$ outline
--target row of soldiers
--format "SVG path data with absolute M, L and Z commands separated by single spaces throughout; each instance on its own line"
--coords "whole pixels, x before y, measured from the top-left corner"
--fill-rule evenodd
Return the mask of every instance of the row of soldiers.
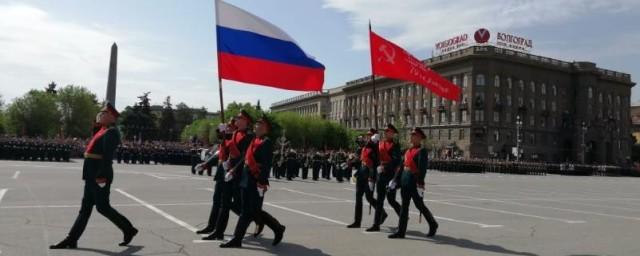
M 261 233 L 265 225 L 274 232 L 273 246 L 278 245 L 283 238 L 285 227 L 275 218 L 263 209 L 264 196 L 269 189 L 269 178 L 273 162 L 273 143 L 269 136 L 271 129 L 272 123 L 265 115 L 255 122 L 254 133 L 249 132 L 253 119 L 246 111 L 241 110 L 239 114 L 227 124 L 221 124 L 217 129 L 218 138 L 221 142 L 216 153 L 212 154 L 202 163 L 195 166 L 195 171 L 201 172 L 207 169 L 215 169 L 213 201 L 206 227 L 196 233 L 206 235 L 202 240 L 223 240 L 231 211 L 239 216 L 232 239 L 219 245 L 223 248 L 234 248 L 242 246 L 242 241 L 251 222 L 256 222 L 255 237 Z
M 404 238 L 407 229 L 409 206 L 412 200 L 420 212 L 425 218 L 429 226 L 428 237 L 434 236 L 438 228 L 438 224 L 430 211 L 424 204 L 425 179 L 428 165 L 427 151 L 421 144 L 425 137 L 424 133 L 419 127 L 412 130 L 409 143 L 410 147 L 402 154 L 399 143 L 394 140 L 399 131 L 389 123 L 384 131 L 384 138 L 381 140 L 377 130 L 372 129 L 358 140 L 359 147 L 354 153 L 348 153 L 341 150 L 333 152 L 298 153 L 290 149 L 284 156 L 269 152 L 276 157 L 272 158 L 274 177 L 279 178 L 284 177 L 292 179 L 298 176 L 301 169 L 303 179 L 308 178 L 308 170 L 312 169 L 312 178 L 318 181 L 320 173 L 324 179 L 331 179 L 332 174 L 339 182 L 351 178 L 356 184 L 354 222 L 346 227 L 351 228 L 360 228 L 362 220 L 363 196 L 375 210 L 374 223 L 366 232 L 380 232 L 380 227 L 388 217 L 384 205 L 385 200 L 389 203 L 399 217 L 399 225 L 396 233 L 389 235 L 389 238 Z M 214 192 L 214 203 L 207 227 L 198 232 L 202 233 L 215 232 L 204 239 L 217 239 L 222 237 L 218 231 L 220 226 L 215 223 L 217 207 L 219 199 Z M 204 164 L 200 164 L 198 169 L 202 170 L 213 165 L 216 153 Z M 225 190 L 219 187 L 219 181 L 224 177 L 216 177 L 216 186 L 215 191 Z M 400 187 L 401 204 L 396 201 L 396 191 Z M 218 171 L 216 176 L 221 175 L 225 172 Z M 257 223 L 258 228 L 262 225 Z
M 194 155 L 197 155 L 197 149 L 201 145 L 176 142 L 150 141 L 140 143 L 134 142 L 130 142 L 124 141 L 116 150 L 116 159 L 117 163 L 134 164 L 160 164 L 183 165 L 190 165 L 193 161 Z
M 351 176 L 353 166 L 356 162 L 354 153 L 345 152 L 344 150 L 332 151 L 313 151 L 297 153 L 294 149 L 290 149 L 284 154 L 278 152 L 274 153 L 274 163 L 273 172 L 276 179 L 280 179 L 281 177 L 285 177 L 289 180 L 300 177 L 305 180 L 309 178 L 310 174 L 312 179 L 316 181 L 322 178 L 328 180 L 334 178 L 339 182 L 348 181 Z
M 0 159 L 11 160 L 36 161 L 69 161 L 71 157 L 79 156 L 84 147 L 81 141 L 72 139 L 58 139 L 50 140 L 38 138 L 27 138 L 5 137 L 0 137 Z
M 570 163 L 571 162 L 561 163 L 527 162 L 517 161 L 510 161 L 486 159 L 445 159 L 441 160 L 432 160 L 430 163 L 430 169 L 448 172 L 483 173 L 488 172 L 504 174 L 537 175 L 557 174 L 560 175 L 578 175 L 582 176 L 595 175 L 601 176 L 610 175 L 614 176 L 619 175 L 623 175 L 625 169 L 616 166 L 600 165 L 590 165 Z

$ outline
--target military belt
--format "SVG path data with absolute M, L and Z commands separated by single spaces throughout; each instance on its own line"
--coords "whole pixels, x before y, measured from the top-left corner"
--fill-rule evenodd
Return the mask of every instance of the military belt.
M 102 157 L 104 156 L 96 154 L 88 153 L 85 152 L 84 154 L 84 158 L 87 159 L 96 159 L 100 160 L 104 158 Z

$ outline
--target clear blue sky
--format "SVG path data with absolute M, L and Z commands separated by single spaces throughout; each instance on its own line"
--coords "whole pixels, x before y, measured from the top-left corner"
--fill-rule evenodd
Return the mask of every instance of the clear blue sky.
M 109 51 L 112 42 L 117 42 L 120 50 L 117 99 L 119 108 L 133 103 L 142 92 L 150 91 L 152 102 L 159 105 L 170 94 L 173 103 L 184 102 L 193 107 L 203 106 L 213 111 L 219 108 L 217 86 L 213 0 L 179 1 L 175 0 L 97 1 L 64 0 L 48 1 L 0 1 L 0 95 L 8 102 L 32 88 L 43 88 L 49 81 L 55 81 L 60 85 L 73 84 L 87 86 L 102 99 L 105 93 Z M 570 61 L 583 60 L 596 62 L 600 67 L 631 73 L 636 82 L 640 76 L 640 66 L 636 64 L 640 56 L 640 0 L 572 0 L 562 1 L 550 0 L 522 1 L 500 0 L 463 0 L 447 2 L 434 0 L 230 0 L 229 2 L 268 20 L 287 31 L 309 54 L 314 56 L 327 67 L 325 88 L 331 88 L 369 73 L 368 53 L 366 49 L 367 19 L 372 18 L 375 30 L 397 42 L 421 58 L 429 57 L 433 45 L 438 41 L 463 32 L 471 32 L 480 27 L 509 32 L 533 39 L 535 47 L 533 53 Z M 299 93 L 225 81 L 225 101 L 260 101 L 264 106 Z M 640 101 L 637 87 L 632 96 L 633 103 Z

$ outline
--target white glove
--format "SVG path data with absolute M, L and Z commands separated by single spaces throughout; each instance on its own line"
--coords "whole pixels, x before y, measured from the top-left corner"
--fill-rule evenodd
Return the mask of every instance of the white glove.
M 374 185 L 376 184 L 372 181 L 369 181 L 368 184 L 370 191 L 373 191 L 374 189 Z
M 197 164 L 195 167 L 195 170 L 199 172 L 203 171 L 204 169 L 204 165 L 202 162 L 201 164 Z
M 387 187 L 391 190 L 395 190 L 397 185 L 395 181 L 393 180 L 391 181 L 390 181 Z
M 225 132 L 227 129 L 227 125 L 223 123 L 220 123 L 218 126 L 218 131 L 220 131 Z
M 231 181 L 234 177 L 232 172 L 227 172 L 225 176 L 225 182 L 227 182 Z
M 384 166 L 381 165 L 377 167 L 377 173 L 380 174 L 384 172 Z
M 258 186 L 257 188 L 259 196 L 262 197 L 264 197 L 265 192 L 267 191 L 267 187 L 265 185 L 264 187 Z
M 421 198 L 424 198 L 425 188 L 421 187 L 418 188 L 418 193 Z
M 223 164 L 223 169 L 226 171 L 230 169 L 231 165 L 230 160 L 226 160 L 228 161 L 224 161 Z
M 379 134 L 375 134 L 371 137 L 371 141 L 375 143 L 378 143 L 380 139 L 380 135 Z

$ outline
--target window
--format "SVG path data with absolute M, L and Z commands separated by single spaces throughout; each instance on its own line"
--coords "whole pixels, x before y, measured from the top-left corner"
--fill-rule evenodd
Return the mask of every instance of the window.
M 459 140 L 464 140 L 465 138 L 465 129 L 460 129 L 459 132 Z
M 511 95 L 507 95 L 507 106 L 511 107 L 512 105 L 512 99 Z
M 493 114 L 493 120 L 495 123 L 499 123 L 500 121 L 500 112 L 496 111 L 494 111 Z
M 453 122 L 457 122 L 456 115 L 456 111 L 452 111 L 451 116 L 451 121 Z
M 495 130 L 493 134 L 494 140 L 494 142 L 499 142 L 500 140 L 500 133 L 497 129 L 496 132 Z
M 541 110 L 544 110 L 542 111 L 546 110 L 546 101 L 547 100 L 543 99 L 541 101 Z
M 621 104 L 621 100 L 620 96 L 616 96 L 616 105 L 620 106 L 619 105 Z
M 535 116 L 533 115 L 531 115 L 529 121 L 529 125 L 532 127 L 536 126 L 535 125 Z
M 553 96 L 557 96 L 557 87 L 554 85 L 552 85 L 552 94 Z
M 462 122 L 464 123 L 468 122 L 468 111 L 464 110 L 466 111 L 462 111 L 461 116 Z
M 483 74 L 478 74 L 476 77 L 476 86 L 484 86 L 485 84 L 485 78 Z
M 513 89 L 512 88 L 512 80 L 509 76 L 509 78 L 507 78 L 507 85 L 509 90 Z
M 470 80 L 470 76 L 469 74 L 465 74 L 463 77 L 463 83 L 462 87 L 465 88 L 469 86 L 471 81 Z
M 531 133 L 529 135 L 529 142 L 531 145 L 535 145 L 536 143 L 536 138 L 535 134 Z
M 494 86 L 497 88 L 501 87 L 500 86 L 500 77 L 499 75 L 495 75 L 494 80 Z
M 551 103 L 551 109 L 554 113 L 556 111 L 557 107 L 556 108 L 556 103 L 557 102 L 553 101 Z
M 543 83 L 541 86 L 541 93 L 542 95 L 546 95 L 546 84 Z
M 475 117 L 475 121 L 478 122 L 483 122 L 484 120 L 484 111 L 482 110 L 475 110 L 475 114 L 474 112 Z
M 518 97 L 518 105 L 519 107 L 523 107 L 524 106 L 524 102 L 522 97 Z
M 592 99 L 593 97 L 593 90 L 590 86 L 588 89 L 588 99 Z
M 520 91 L 524 91 L 524 82 L 523 80 L 519 80 L 518 82 L 518 86 L 520 90 Z
M 456 85 L 460 85 L 459 82 L 459 80 L 457 76 L 453 76 L 452 79 L 452 83 Z
M 536 91 L 536 86 L 535 82 L 531 81 L 533 82 L 530 82 L 530 89 L 532 93 L 535 93 Z
M 511 122 L 511 113 L 509 112 L 508 111 L 505 115 L 505 122 L 508 124 L 512 123 Z
M 603 101 L 603 97 L 602 93 L 599 93 L 598 95 L 598 99 L 599 103 L 602 103 Z
M 534 99 L 530 99 L 529 106 L 531 111 L 535 110 L 535 101 Z
M 494 101 L 496 104 L 500 104 L 501 103 L 500 99 L 500 95 L 497 91 L 495 94 L 494 92 Z
M 453 129 L 449 129 L 448 132 L 448 140 L 451 140 L 452 139 Z

